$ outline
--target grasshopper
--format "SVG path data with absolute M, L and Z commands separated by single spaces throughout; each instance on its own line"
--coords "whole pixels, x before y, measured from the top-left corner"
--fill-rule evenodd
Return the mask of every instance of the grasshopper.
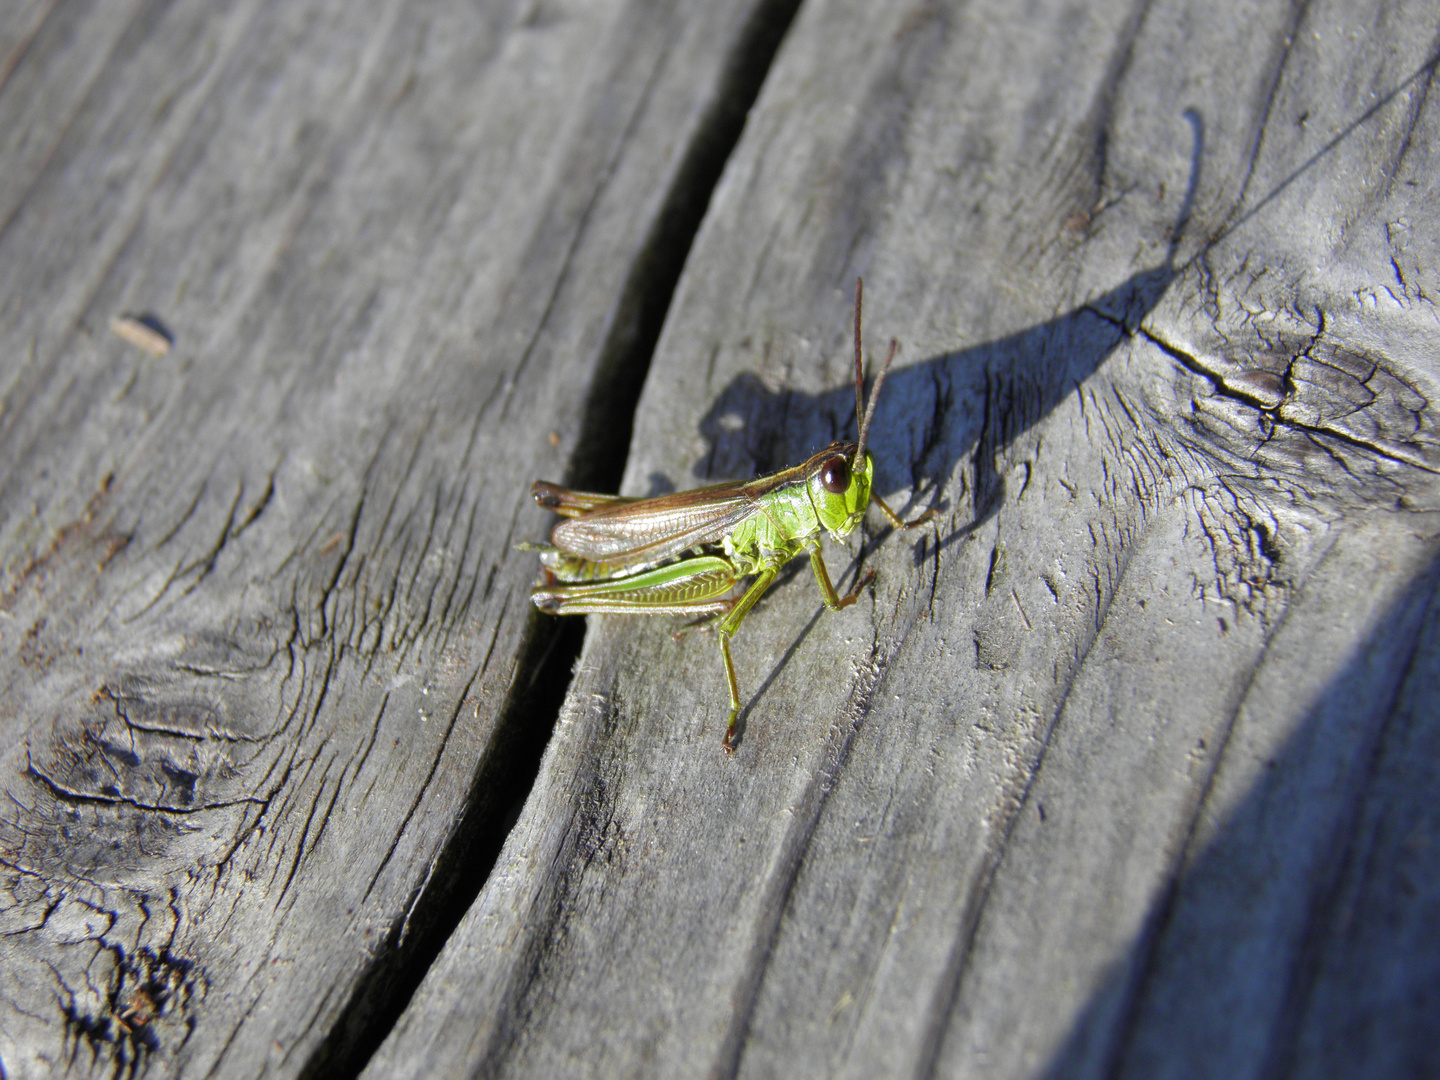
M 933 518 L 935 510 L 905 522 L 872 490 L 874 464 L 865 444 L 879 393 L 898 346 L 893 338 L 867 403 L 864 399 L 861 313 L 864 282 L 856 278 L 854 340 L 857 442 L 834 442 L 803 463 L 773 475 L 643 499 L 575 491 L 537 480 L 530 491 L 537 504 L 566 518 L 553 527 L 548 545 L 522 545 L 540 551 L 544 580 L 532 589 L 531 598 L 540 611 L 560 615 L 601 613 L 708 617 L 718 638 L 729 689 L 730 709 L 722 747 L 732 753 L 741 702 L 730 646 L 730 639 L 786 563 L 807 553 L 826 608 L 836 612 L 852 605 L 876 574 L 869 568 L 843 597 L 836 592 L 820 550 L 820 532 L 825 531 L 838 541 L 856 529 L 872 501 L 895 528 L 911 529 Z

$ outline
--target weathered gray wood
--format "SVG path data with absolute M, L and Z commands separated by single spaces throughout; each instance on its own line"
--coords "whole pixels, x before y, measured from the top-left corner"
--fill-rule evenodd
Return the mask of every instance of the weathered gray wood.
M 789 464 L 851 423 L 847 348 L 849 283 L 866 274 L 870 347 L 904 341 L 872 436 L 885 495 L 946 510 L 930 533 L 865 546 L 880 575 L 872 598 L 837 616 L 823 613 L 806 570 L 776 588 L 735 638 L 746 731 L 733 759 L 720 754 L 726 692 L 714 641 L 625 618 L 595 619 L 537 786 L 491 878 L 366 1075 L 601 1076 L 1371 1076 L 1433 1073 L 1434 794 L 1440 660 L 1436 589 L 1437 193 L 1433 3 L 887 4 L 810 0 L 791 29 L 687 263 L 637 417 L 625 488 L 632 493 Z
M 540 621 L 526 600 L 534 562 L 511 548 L 539 524 L 526 492 L 534 475 L 563 476 L 584 430 L 597 371 L 614 378 L 643 315 L 637 283 L 666 246 L 670 214 L 762 21 L 774 3 L 332 3 L 72 2 L 5 6 L 0 19 L 0 629 L 0 777 L 0 1070 L 6 1077 L 75 1074 L 293 1075 L 352 1038 L 395 990 L 387 981 L 471 855 L 454 841 L 463 815 L 484 824 L 509 728 L 548 720 L 519 713 Z M 125 313 L 155 313 L 175 339 L 167 355 L 149 355 L 110 333 L 111 320 Z

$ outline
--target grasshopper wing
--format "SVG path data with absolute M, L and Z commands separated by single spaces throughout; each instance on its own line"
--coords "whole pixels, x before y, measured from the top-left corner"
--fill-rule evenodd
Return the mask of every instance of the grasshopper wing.
M 637 498 L 602 494 L 572 490 L 550 482 L 537 480 L 532 484 L 531 495 L 538 506 L 566 517 L 576 517 L 599 509 L 638 502 Z
M 653 498 L 603 506 L 590 512 L 580 512 L 553 527 L 550 543 L 564 553 L 615 569 L 635 568 L 658 563 L 677 556 L 695 546 L 717 543 L 757 508 L 751 484 L 729 483 Z

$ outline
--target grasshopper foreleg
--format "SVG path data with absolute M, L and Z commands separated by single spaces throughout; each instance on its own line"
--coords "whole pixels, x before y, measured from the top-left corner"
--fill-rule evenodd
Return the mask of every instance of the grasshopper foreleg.
M 872 567 L 859 577 L 850 591 L 843 598 L 838 595 L 831 580 L 817 540 L 809 549 L 811 565 L 826 607 L 833 611 L 839 611 L 851 605 L 857 600 L 860 593 L 874 578 L 876 572 Z
M 912 529 L 924 524 L 938 516 L 939 512 L 938 508 L 933 507 L 923 513 L 918 517 L 909 521 L 903 520 L 877 495 L 872 492 L 870 501 L 879 507 L 883 514 L 894 527 L 907 530 Z

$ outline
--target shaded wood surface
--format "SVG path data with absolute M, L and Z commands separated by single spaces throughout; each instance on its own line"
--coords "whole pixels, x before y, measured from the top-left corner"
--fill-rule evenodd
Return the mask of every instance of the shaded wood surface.
M 1434 1073 L 1440 658 L 1437 582 L 1437 240 L 1434 4 L 882 4 L 805 1 L 765 71 L 789 4 L 207 4 L 14 4 L 0 20 L 0 465 L 0 663 L 4 664 L 0 1056 L 6 1075 L 350 1072 L 405 1006 L 365 1076 L 1402 1076 Z M 806 570 L 782 579 L 736 636 L 744 738 L 731 759 L 719 750 L 727 697 L 714 639 L 657 621 L 594 618 L 520 821 L 504 835 L 507 779 L 565 677 L 546 664 L 557 628 L 527 607 L 535 560 L 510 548 L 547 526 L 525 496 L 532 477 L 596 482 L 614 465 L 674 259 L 708 199 L 635 413 L 622 490 L 636 495 L 783 467 L 850 429 L 849 287 L 865 274 L 869 345 L 903 341 L 871 438 L 891 504 L 943 511 L 919 538 L 880 531 L 827 553 L 836 580 L 876 565 L 876 587 L 841 615 L 824 613 Z M 499 859 L 406 1007 L 425 946 L 504 834 Z M 108 331 L 125 312 L 159 315 L 174 346 L 151 356 Z M 704 178 L 759 73 L 765 82 L 712 198 Z

